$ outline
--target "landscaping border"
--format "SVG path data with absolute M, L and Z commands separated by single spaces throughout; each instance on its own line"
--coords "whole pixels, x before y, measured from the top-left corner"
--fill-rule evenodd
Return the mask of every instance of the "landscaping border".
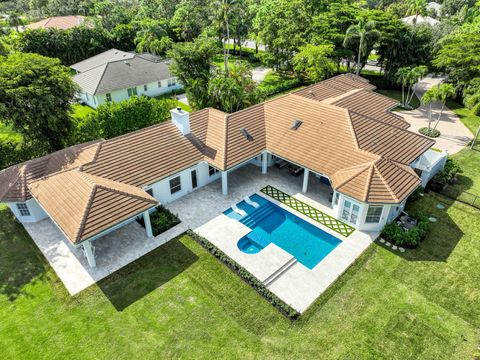
M 285 316 L 290 319 L 293 320 L 297 319 L 300 315 L 300 313 L 284 302 L 273 293 L 260 281 L 244 268 L 228 256 L 221 250 L 207 239 L 197 234 L 193 230 L 189 229 L 186 233 L 210 253 L 214 256 L 236 274 L 244 281 L 258 292 L 265 299 Z

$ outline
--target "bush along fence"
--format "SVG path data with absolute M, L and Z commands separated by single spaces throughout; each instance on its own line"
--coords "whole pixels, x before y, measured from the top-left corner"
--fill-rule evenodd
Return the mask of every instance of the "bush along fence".
M 191 237 L 220 261 L 227 266 L 243 280 L 253 288 L 284 315 L 291 320 L 297 319 L 300 315 L 300 313 L 281 300 L 274 294 L 260 281 L 249 272 L 229 257 L 217 247 L 209 241 L 191 230 L 187 230 L 187 234 Z
M 168 209 L 161 205 L 160 205 L 155 208 L 155 212 L 150 213 L 150 219 L 152 228 L 153 236 L 156 236 L 166 231 L 180 223 L 179 217 L 168 210 Z M 143 217 L 141 217 L 136 220 L 143 227 L 145 227 Z

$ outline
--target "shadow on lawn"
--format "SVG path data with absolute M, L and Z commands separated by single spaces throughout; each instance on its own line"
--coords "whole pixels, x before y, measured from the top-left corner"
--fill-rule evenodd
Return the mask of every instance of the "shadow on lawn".
M 28 292 L 24 291 L 24 286 L 42 279 L 45 275 L 45 269 L 44 264 L 38 254 L 39 251 L 24 228 L 14 217 L 6 207 L 0 208 L 0 295 L 5 295 L 9 301 L 15 301 L 20 295 L 25 296 L 29 296 Z
M 107 297 L 117 311 L 122 311 L 129 306 L 169 281 L 181 273 L 198 260 L 198 257 L 177 239 L 175 239 L 145 255 L 137 260 L 97 283 L 98 286 Z
M 394 251 L 390 248 L 377 242 L 376 244 L 384 248 L 409 261 L 427 261 L 446 262 L 450 255 L 454 250 L 464 233 L 451 218 L 448 213 L 449 207 L 453 205 L 454 201 L 446 197 L 433 193 L 425 194 L 425 197 L 414 202 L 408 205 L 406 209 L 407 213 L 413 213 L 416 211 L 421 211 L 431 217 L 435 217 L 438 221 L 431 224 L 429 232 L 427 236 L 416 249 L 408 249 L 403 253 L 399 252 L 398 250 Z M 442 209 L 437 208 L 437 204 L 441 204 L 445 207 Z

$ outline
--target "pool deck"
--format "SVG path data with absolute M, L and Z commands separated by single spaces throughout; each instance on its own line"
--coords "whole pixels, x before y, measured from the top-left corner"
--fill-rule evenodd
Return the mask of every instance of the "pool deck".
M 274 203 L 280 207 L 341 240 L 341 243 L 311 270 L 300 263 L 290 254 L 274 244 L 270 244 L 258 253 L 254 254 L 246 254 L 237 247 L 237 241 L 252 230 L 237 221 L 221 214 L 210 221 L 195 229 L 197 233 L 206 238 L 218 247 L 225 253 L 265 284 L 268 289 L 293 308 L 302 314 L 363 252 L 377 237 L 379 233 L 367 233 L 356 231 L 347 238 L 310 218 L 270 197 L 257 191 L 257 194 Z M 296 197 L 314 206 L 322 206 L 305 195 L 297 194 Z

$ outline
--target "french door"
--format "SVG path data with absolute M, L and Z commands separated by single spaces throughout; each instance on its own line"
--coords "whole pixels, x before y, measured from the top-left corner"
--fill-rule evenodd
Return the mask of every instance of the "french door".
M 342 210 L 341 215 L 341 219 L 353 225 L 356 225 L 360 209 L 360 205 L 352 201 L 345 199 L 344 201 Z

